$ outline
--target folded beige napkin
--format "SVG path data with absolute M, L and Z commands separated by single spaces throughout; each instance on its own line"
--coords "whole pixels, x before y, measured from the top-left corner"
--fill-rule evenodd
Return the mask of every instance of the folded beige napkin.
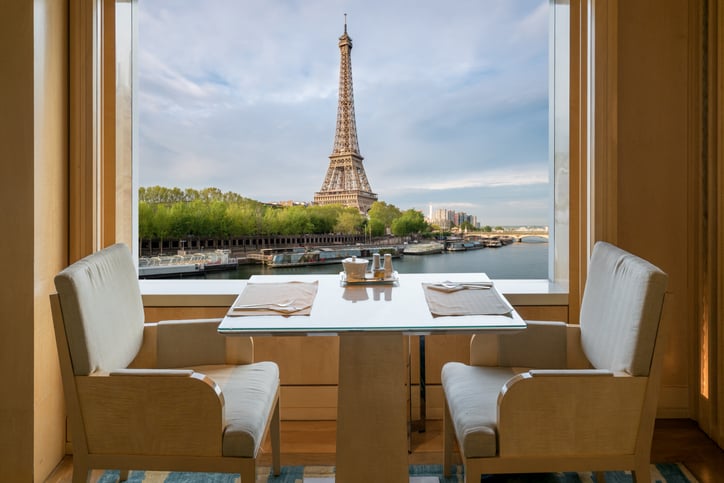
M 491 315 L 503 315 L 510 314 L 512 310 L 493 286 L 488 289 L 480 289 L 468 288 L 449 291 L 439 290 L 438 284 L 422 283 L 428 307 L 433 316 Z
M 318 281 L 312 282 L 257 283 L 248 283 L 230 309 L 227 315 L 232 316 L 257 315 L 309 315 L 318 290 Z

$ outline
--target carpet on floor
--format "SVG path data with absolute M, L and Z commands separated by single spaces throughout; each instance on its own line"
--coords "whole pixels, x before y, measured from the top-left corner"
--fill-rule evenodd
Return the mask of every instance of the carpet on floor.
M 258 467 L 256 483 L 334 483 L 334 466 L 284 466 L 280 476 L 271 476 L 269 467 Z M 132 483 L 240 483 L 239 474 L 144 471 L 132 471 L 127 482 Z M 595 483 L 595 477 L 589 472 L 571 473 L 519 474 L 513 475 L 484 475 L 480 483 Z M 445 478 L 442 474 L 442 465 L 410 465 L 410 483 L 459 483 L 463 481 L 462 466 L 455 466 L 452 476 Z M 652 466 L 652 483 L 696 483 L 697 481 L 689 471 L 681 464 L 657 464 Z M 631 472 L 614 471 L 605 473 L 606 483 L 633 483 Z M 118 483 L 119 475 L 118 470 L 108 470 L 103 473 L 98 483 Z

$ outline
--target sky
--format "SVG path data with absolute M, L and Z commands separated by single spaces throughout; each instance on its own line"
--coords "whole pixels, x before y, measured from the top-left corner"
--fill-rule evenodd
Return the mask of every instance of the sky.
M 347 13 L 347 31 L 353 42 L 351 56 L 358 141 L 367 177 L 378 199 L 403 210 L 415 208 L 427 215 L 431 206 L 475 214 L 482 225 L 548 225 L 551 195 L 548 156 L 548 0 L 237 0 L 139 0 L 137 38 L 139 185 L 203 189 L 211 186 L 264 202 L 291 200 L 309 202 L 321 187 L 333 147 L 337 111 L 340 53 L 338 45 Z

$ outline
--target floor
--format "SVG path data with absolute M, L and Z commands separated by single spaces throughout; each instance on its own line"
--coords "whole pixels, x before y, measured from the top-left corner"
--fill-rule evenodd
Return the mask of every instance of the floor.
M 668 419 L 656 421 L 652 448 L 652 463 L 676 462 L 683 463 L 701 483 L 724 483 L 724 451 L 714 443 L 691 420 L 677 419 L 673 420 Z M 282 421 L 282 465 L 335 465 L 335 421 Z M 424 432 L 412 432 L 410 464 L 440 464 L 442 447 L 441 421 L 428 421 Z M 70 483 L 72 479 L 72 457 L 67 456 L 45 482 L 50 483 Z M 266 465 L 270 464 L 270 449 L 267 441 L 262 449 L 264 453 L 260 457 L 260 464 Z M 102 472 L 94 470 L 91 481 L 95 481 Z

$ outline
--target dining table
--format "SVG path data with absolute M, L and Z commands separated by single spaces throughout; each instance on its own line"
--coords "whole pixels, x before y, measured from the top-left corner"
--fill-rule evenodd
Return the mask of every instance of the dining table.
M 255 275 L 250 278 L 218 327 L 218 333 L 230 336 L 339 336 L 339 362 L 335 481 L 349 483 L 377 481 L 408 482 L 408 335 L 499 333 L 524 330 L 527 325 L 484 273 L 453 273 L 389 274 L 384 278 L 366 277 L 360 280 L 347 280 L 343 271 L 338 274 L 313 274 Z

